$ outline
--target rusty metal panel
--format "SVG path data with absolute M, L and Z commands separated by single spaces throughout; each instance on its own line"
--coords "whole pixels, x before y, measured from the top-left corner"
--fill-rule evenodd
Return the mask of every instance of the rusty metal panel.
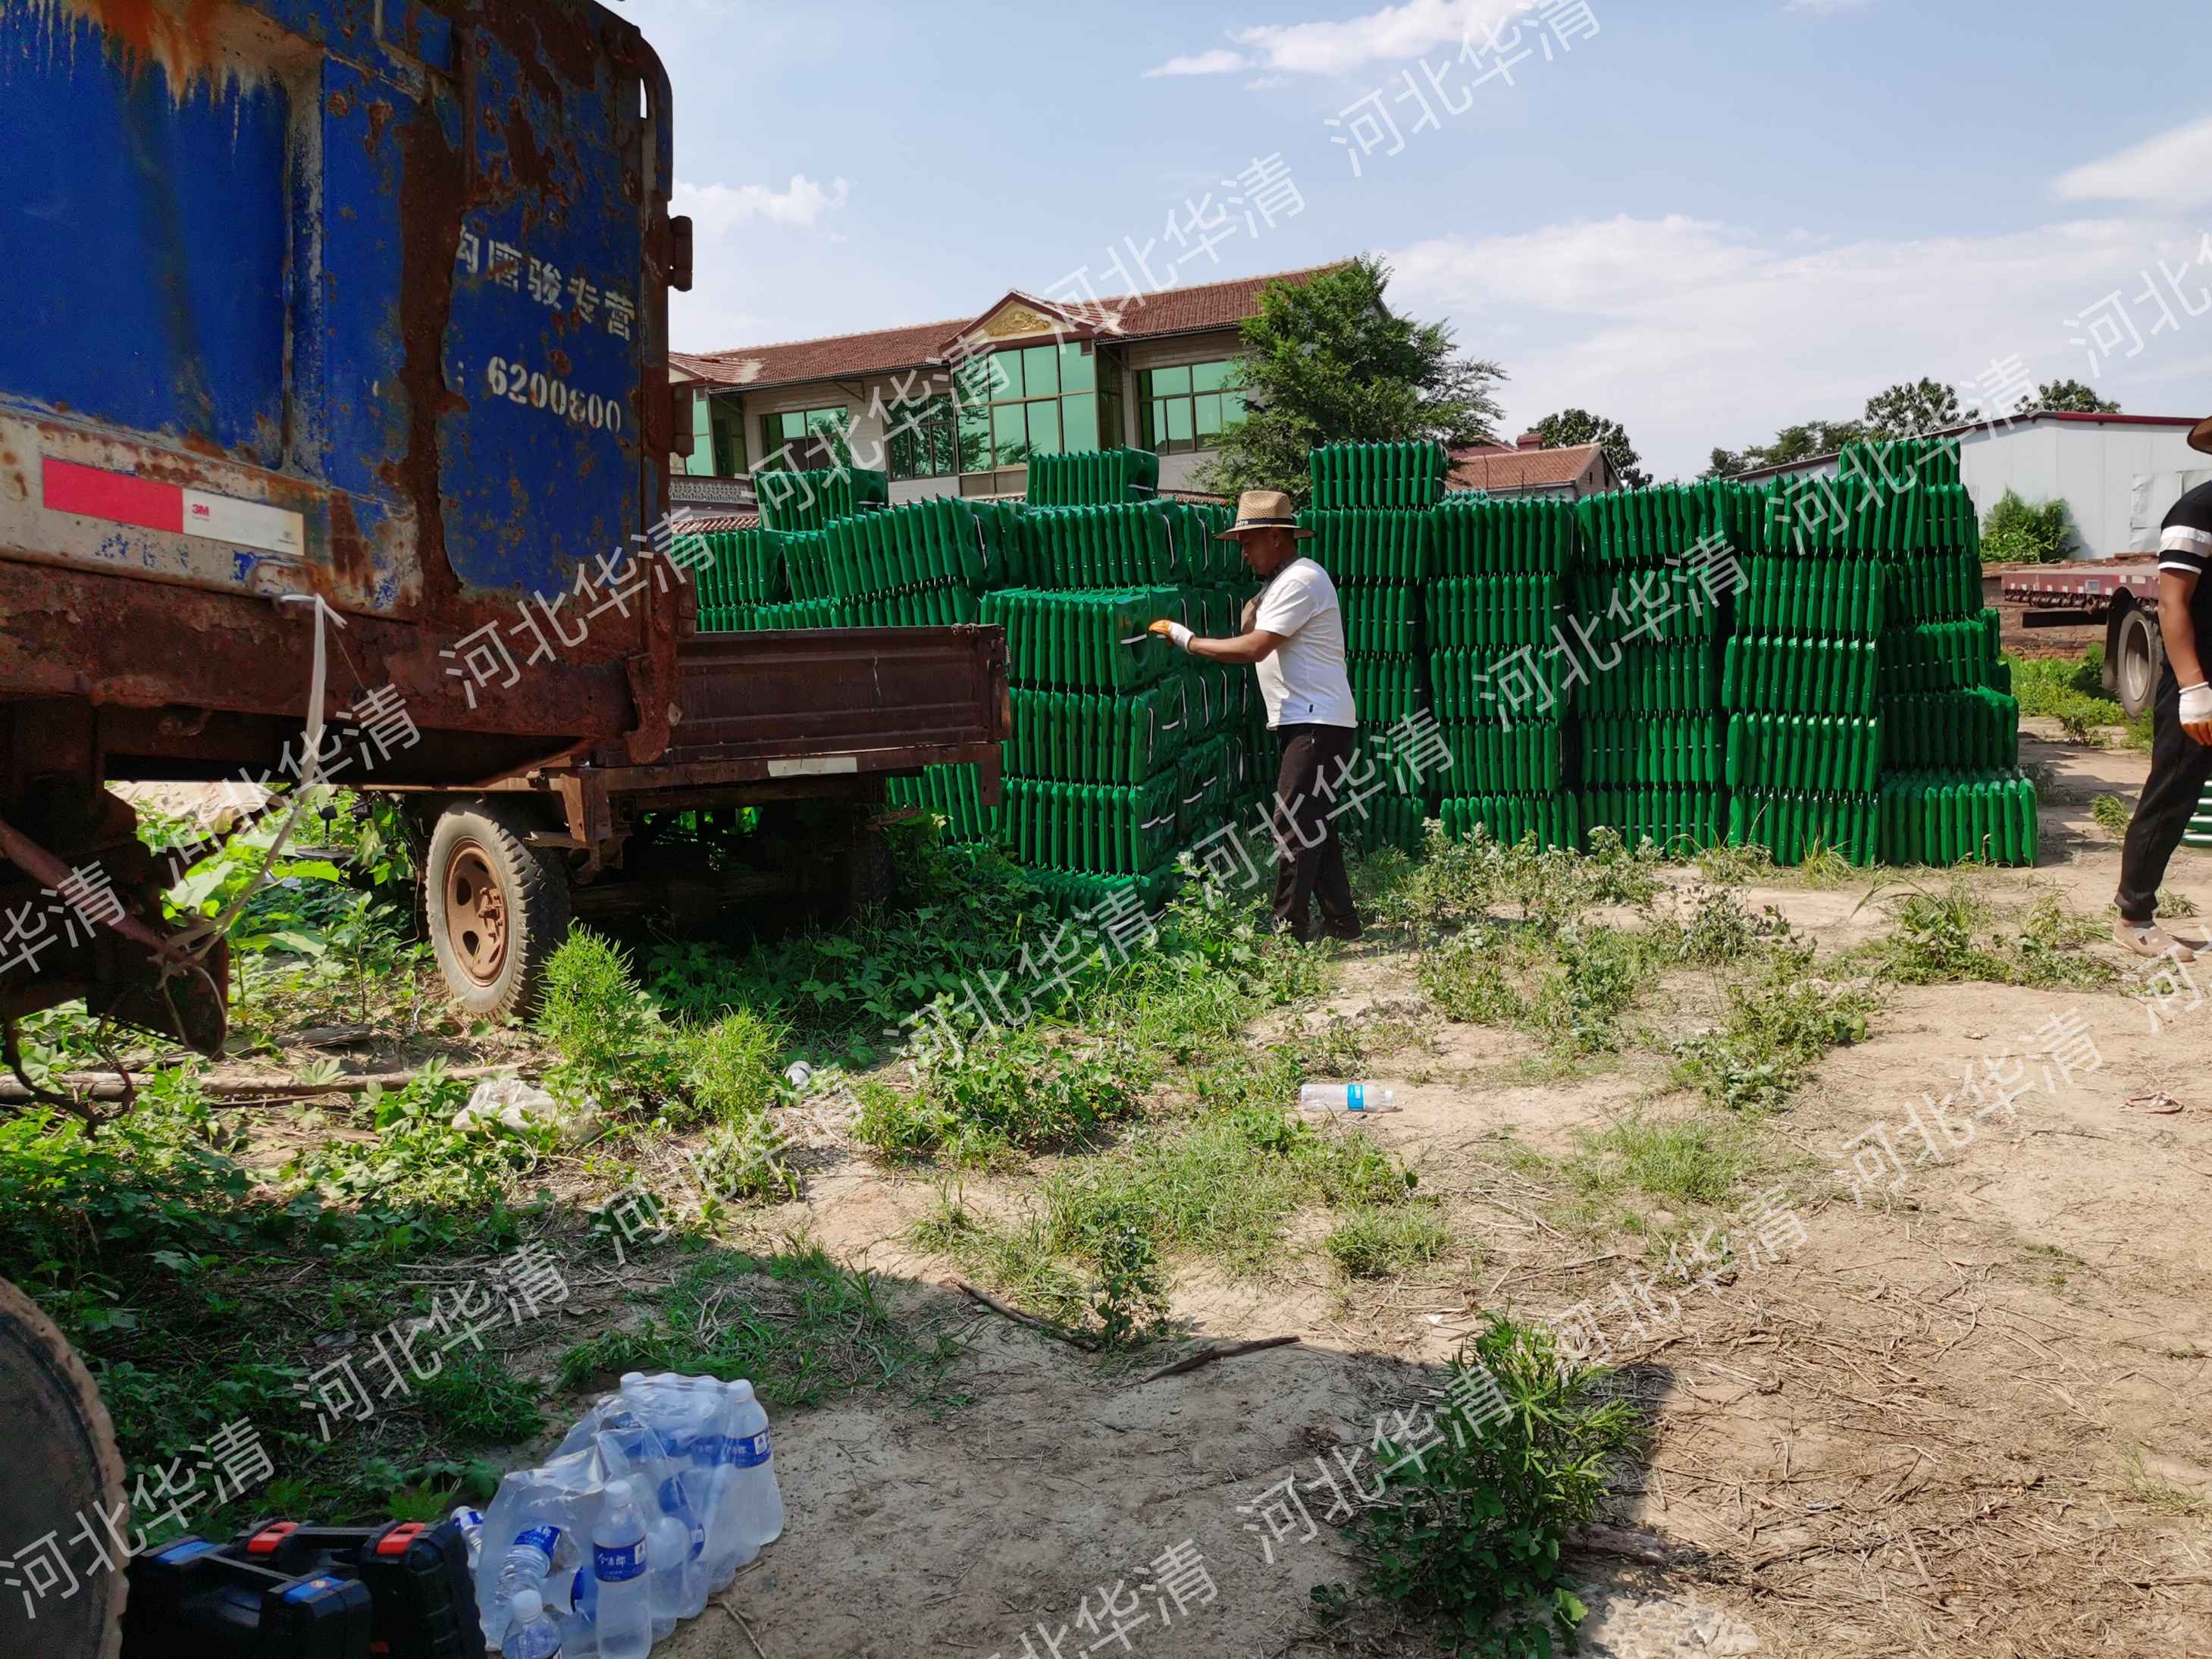
M 100 573 L 153 599 L 104 598 L 80 623 L 160 622 L 179 585 L 231 600 L 316 592 L 343 612 L 416 625 L 403 685 L 419 726 L 496 731 L 508 705 L 527 729 L 544 730 L 556 675 L 541 663 L 520 686 L 466 687 L 440 649 L 490 629 L 520 664 L 533 648 L 517 605 L 617 572 L 665 507 L 670 112 L 665 75 L 631 22 L 589 0 L 21 0 L 0 7 L 0 153 L 9 156 L 11 206 L 0 246 L 10 277 L 10 327 L 0 332 L 0 559 Z M 128 684 L 130 699 L 236 708 L 250 684 L 257 707 L 295 713 L 307 640 L 295 623 L 266 630 L 282 696 L 262 702 L 260 665 L 191 653 L 134 678 L 114 661 L 38 662 L 0 693 L 51 684 L 73 665 L 90 688 Z M 673 675 L 669 607 L 635 603 L 585 618 L 573 597 L 561 623 L 562 665 L 611 667 L 617 688 L 641 684 L 634 657 Z M 562 729 L 601 738 L 605 709 L 594 705 Z
M 835 756 L 862 750 L 945 748 L 1000 742 L 1005 652 L 1002 629 L 964 626 L 783 631 L 694 637 L 684 641 L 679 660 L 678 721 L 665 760 L 682 764 L 744 758 Z

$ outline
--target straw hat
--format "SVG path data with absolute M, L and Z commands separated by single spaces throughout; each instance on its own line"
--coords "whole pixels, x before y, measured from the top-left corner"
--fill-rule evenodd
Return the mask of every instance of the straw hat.
M 2188 441 L 2191 447 L 2202 452 L 2212 453 L 2212 418 L 2209 418 L 2197 424 L 2191 434 Z
M 1248 490 L 1238 497 L 1237 521 L 1217 538 L 1237 540 L 1250 532 L 1271 529 L 1290 529 L 1298 539 L 1311 538 L 1314 532 L 1299 527 L 1291 496 L 1283 492 L 1272 490 Z

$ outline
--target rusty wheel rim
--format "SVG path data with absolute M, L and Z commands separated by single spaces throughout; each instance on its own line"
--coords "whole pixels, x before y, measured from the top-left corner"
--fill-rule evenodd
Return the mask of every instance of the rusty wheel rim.
M 462 971 L 477 986 L 488 988 L 498 980 L 507 953 L 508 927 L 506 904 L 489 856 L 479 845 L 466 842 L 456 849 L 447 868 L 444 896 L 447 938 Z

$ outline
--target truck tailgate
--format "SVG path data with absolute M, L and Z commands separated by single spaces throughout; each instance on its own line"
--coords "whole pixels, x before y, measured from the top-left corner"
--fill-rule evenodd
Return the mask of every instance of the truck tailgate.
M 680 648 L 678 719 L 669 751 L 647 767 L 613 766 L 601 774 L 611 787 L 643 787 L 909 769 L 930 763 L 997 760 L 996 746 L 1005 734 L 1005 642 L 999 628 L 953 626 L 775 631 L 691 637 Z

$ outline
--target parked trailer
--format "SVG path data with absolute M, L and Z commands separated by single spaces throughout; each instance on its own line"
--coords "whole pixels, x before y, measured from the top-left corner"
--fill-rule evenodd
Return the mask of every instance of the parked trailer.
M 2029 629 L 2105 624 L 2106 648 L 2102 673 L 2104 688 L 2118 698 L 2131 719 L 2150 708 L 2166 658 L 2157 615 L 2157 571 L 2154 558 L 2142 561 L 2126 559 L 2008 568 L 2000 573 L 2000 592 L 2004 601 L 2025 606 L 2024 623 Z
M 866 896 L 883 872 L 872 823 L 886 775 L 950 761 L 995 764 L 1005 720 L 1002 635 L 975 628 L 696 637 L 693 587 L 647 544 L 666 510 L 666 457 L 689 441 L 667 386 L 667 289 L 689 286 L 689 222 L 671 216 L 671 106 L 663 68 L 631 22 L 589 0 L 37 0 L 0 6 L 0 144 L 13 180 L 0 253 L 13 322 L 0 341 L 0 914 L 54 919 L 39 950 L 0 974 L 0 1016 L 69 1000 L 216 1052 L 225 1031 L 221 944 L 161 937 L 163 866 L 143 850 L 112 781 L 278 779 L 297 768 L 319 631 L 329 659 L 325 760 L 343 784 L 404 793 L 424 844 L 426 918 L 448 984 L 478 1013 L 521 1009 L 571 915 L 776 891 Z M 656 811 L 684 809 L 724 823 L 749 805 L 746 860 L 707 859 L 657 833 Z M 96 928 L 55 899 L 96 884 L 120 902 Z M 387 739 L 402 709 L 410 741 L 361 741 L 380 707 Z

